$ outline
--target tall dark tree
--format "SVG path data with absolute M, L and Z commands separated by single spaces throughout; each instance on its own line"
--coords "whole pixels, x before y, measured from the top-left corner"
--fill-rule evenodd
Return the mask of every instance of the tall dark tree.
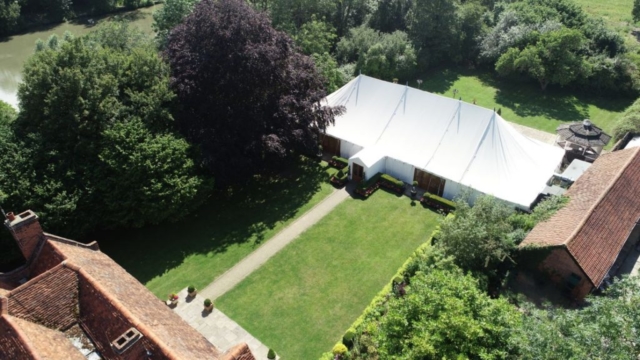
M 184 21 L 170 33 L 165 54 L 171 66 L 171 83 L 183 107 L 177 114 L 178 125 L 190 141 L 200 146 L 207 166 L 216 176 L 216 181 L 229 182 L 239 180 L 266 168 L 275 166 L 296 152 L 315 152 L 319 133 L 331 122 L 338 109 L 322 106 L 321 101 L 326 95 L 322 78 L 317 72 L 311 59 L 299 53 L 294 43 L 285 33 L 274 30 L 267 16 L 257 13 L 243 0 L 202 0 Z

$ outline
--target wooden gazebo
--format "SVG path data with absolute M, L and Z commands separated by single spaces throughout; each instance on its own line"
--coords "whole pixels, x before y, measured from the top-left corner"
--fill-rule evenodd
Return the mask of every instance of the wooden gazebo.
M 590 120 L 586 119 L 584 121 L 560 125 L 556 130 L 557 135 L 556 144 L 565 149 L 567 157 L 576 158 L 592 162 L 599 156 L 603 149 L 611 140 L 611 136 L 605 133 L 598 127 L 592 124 Z

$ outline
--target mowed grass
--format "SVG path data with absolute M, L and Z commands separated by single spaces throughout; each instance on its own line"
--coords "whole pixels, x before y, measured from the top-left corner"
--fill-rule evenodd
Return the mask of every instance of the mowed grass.
M 192 284 L 199 288 L 203 288 L 224 272 L 332 192 L 333 188 L 327 181 L 327 173 L 334 170 L 315 160 L 303 159 L 288 171 L 277 176 L 267 177 L 257 177 L 247 184 L 215 192 L 210 201 L 193 213 L 178 221 L 143 228 L 104 232 L 91 238 L 99 240 L 101 249 L 151 290 L 157 296 L 164 299 L 169 293 L 178 291 Z
M 533 82 L 517 82 L 498 79 L 497 74 L 484 71 L 457 69 L 439 69 L 420 76 L 423 80 L 422 89 L 450 97 L 454 97 L 454 89 L 458 90 L 455 97 L 471 103 L 475 99 L 477 105 L 492 109 L 501 109 L 502 117 L 506 120 L 548 132 L 554 134 L 558 125 L 566 122 L 581 121 L 587 118 L 610 134 L 615 122 L 624 110 L 632 103 L 634 99 L 597 97 L 577 94 L 573 91 L 556 87 L 552 85 L 544 92 Z M 409 85 L 417 87 L 417 83 L 414 81 Z
M 439 215 L 418 205 L 412 206 L 408 197 L 399 197 L 379 190 L 365 201 L 349 198 L 339 205 L 334 210 L 232 290 L 216 301 L 217 307 L 286 360 L 316 359 L 324 352 L 330 351 L 346 330 L 418 246 L 426 241 L 438 222 Z
M 623 26 L 632 21 L 632 16 L 631 14 L 633 6 L 633 0 L 609 0 L 605 1 L 601 0 L 574 0 L 576 4 L 580 5 L 587 13 L 593 16 L 599 16 L 604 18 L 604 19 L 610 26 L 617 27 Z

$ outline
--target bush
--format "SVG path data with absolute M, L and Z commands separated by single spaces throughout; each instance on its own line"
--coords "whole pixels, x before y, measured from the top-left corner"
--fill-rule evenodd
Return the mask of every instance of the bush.
M 349 168 L 348 167 L 348 160 L 344 158 L 337 156 L 333 156 L 331 161 L 328 163 L 332 166 L 339 169 L 343 169 L 345 167 Z
M 210 299 L 206 299 L 205 301 L 204 299 L 204 306 L 207 307 L 211 306 L 212 305 L 212 301 Z
M 616 141 L 621 139 L 627 133 L 637 134 L 640 133 L 640 99 L 637 99 L 632 105 L 628 107 L 622 115 L 616 122 L 614 126 L 613 132 L 613 136 Z
M 356 334 L 354 330 L 352 329 L 348 329 L 343 336 L 342 343 L 349 348 L 351 348 L 353 345 L 353 340 Z
M 349 169 L 348 166 L 343 169 L 339 170 L 336 174 L 331 176 L 330 181 L 332 183 L 338 186 L 343 186 L 348 180 L 348 173 Z
M 455 202 L 448 200 L 436 195 L 427 193 L 421 198 L 420 202 L 424 205 L 440 210 L 445 211 L 443 212 L 448 213 L 455 210 L 456 206 Z
M 382 174 L 380 178 L 380 180 L 383 184 L 384 186 L 386 183 L 386 187 L 390 187 L 395 189 L 397 190 L 401 190 L 404 186 L 404 182 L 395 178 L 390 175 L 386 174 Z
M 272 360 L 276 358 L 276 354 L 274 350 L 273 349 L 269 349 L 267 356 L 268 359 Z
M 365 197 L 367 197 L 371 195 L 374 191 L 378 189 L 379 185 L 378 183 L 382 173 L 378 173 L 372 177 L 368 180 L 364 181 L 361 181 L 356 189 L 356 192 L 361 195 Z
M 195 286 L 191 285 L 188 288 L 188 293 L 192 293 L 196 290 Z
M 332 353 L 337 356 L 341 356 L 345 355 L 348 351 L 347 347 L 343 344 L 341 344 L 339 343 L 334 346 L 332 350 Z

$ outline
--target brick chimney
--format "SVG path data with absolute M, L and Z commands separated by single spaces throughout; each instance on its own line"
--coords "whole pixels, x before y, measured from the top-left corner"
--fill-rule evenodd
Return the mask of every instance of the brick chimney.
M 30 210 L 28 210 L 18 215 L 15 215 L 11 212 L 6 215 L 5 225 L 9 230 L 16 241 L 23 255 L 28 262 L 38 249 L 40 243 L 44 241 L 44 235 L 36 214 Z

